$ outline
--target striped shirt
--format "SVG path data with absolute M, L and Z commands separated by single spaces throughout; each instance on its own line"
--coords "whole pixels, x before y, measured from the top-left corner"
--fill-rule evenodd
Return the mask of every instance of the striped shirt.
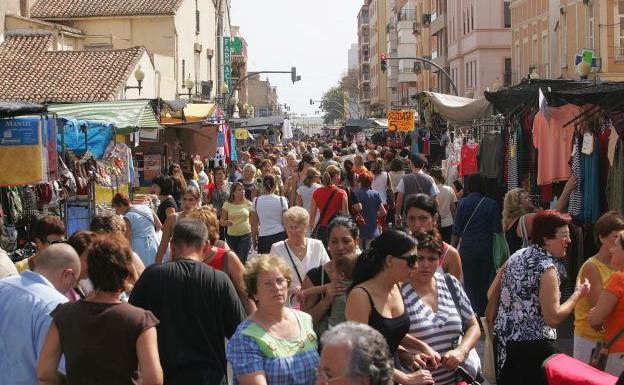
M 462 334 L 462 323 L 448 288 L 443 274 L 435 273 L 434 277 L 436 281 L 438 300 L 438 310 L 435 314 L 431 308 L 422 301 L 416 291 L 409 282 L 403 283 L 401 290 L 410 319 L 410 334 L 428 345 L 442 356 L 453 349 L 453 342 Z M 468 298 L 458 281 L 453 277 L 454 289 L 459 291 L 458 296 L 463 319 L 468 320 L 473 317 L 473 311 Z M 455 384 L 455 374 L 447 370 L 443 365 L 431 372 L 436 385 Z

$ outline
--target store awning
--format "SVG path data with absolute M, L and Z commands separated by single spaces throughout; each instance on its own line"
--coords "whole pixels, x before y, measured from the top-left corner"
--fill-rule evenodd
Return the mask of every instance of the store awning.
M 0 101 L 0 118 L 14 117 L 19 116 L 31 114 L 41 114 L 47 112 L 47 107 L 44 105 L 25 102 L 4 101 Z
M 477 99 L 466 98 L 452 95 L 430 92 L 426 91 L 419 94 L 418 99 L 423 102 L 428 103 L 431 108 L 432 112 L 438 113 L 444 119 L 452 123 L 461 123 L 470 122 L 476 119 L 483 118 L 491 115 L 491 111 L 490 102 L 484 97 Z
M 139 129 L 158 129 L 162 128 L 151 106 L 151 100 L 119 100 L 113 101 L 85 103 L 65 104 L 52 104 L 47 107 L 49 111 L 57 113 L 60 118 L 74 118 L 80 120 L 88 120 L 110 122 L 116 127 L 117 133 L 121 134 L 125 134 L 139 131 Z
M 216 107 L 215 103 L 190 103 L 182 108 L 183 114 L 173 111 L 166 114 L 163 112 L 161 119 L 161 124 L 174 124 L 194 122 L 201 122 L 213 115 Z

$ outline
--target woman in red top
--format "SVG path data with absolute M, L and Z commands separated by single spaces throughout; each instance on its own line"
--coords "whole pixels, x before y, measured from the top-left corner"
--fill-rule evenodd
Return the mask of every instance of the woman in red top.
M 189 213 L 188 218 L 193 218 L 200 219 L 206 226 L 208 230 L 208 235 L 210 243 L 210 247 L 204 251 L 204 262 L 213 268 L 222 271 L 228 275 L 233 284 L 248 315 L 254 312 L 256 308 L 255 303 L 248 297 L 243 278 L 244 267 L 238 256 L 231 250 L 227 246 L 224 242 L 219 239 L 219 227 L 217 217 L 213 209 L 206 206 L 196 209 Z
M 310 210 L 310 218 L 315 218 L 317 214 L 317 210 L 321 210 L 317 226 L 316 238 L 322 240 L 325 246 L 327 246 L 327 227 L 329 222 L 336 214 L 341 213 L 345 215 L 349 215 L 348 202 L 348 198 L 345 191 L 336 186 L 340 183 L 341 173 L 339 168 L 333 165 L 329 165 L 322 177 L 322 182 L 323 186 L 319 188 L 313 193 Z M 314 226 L 313 221 L 310 221 L 310 230 Z

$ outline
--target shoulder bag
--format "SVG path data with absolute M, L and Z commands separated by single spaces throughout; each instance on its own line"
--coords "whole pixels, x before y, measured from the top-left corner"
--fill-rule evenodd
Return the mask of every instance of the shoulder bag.
M 595 368 L 603 371 L 605 370 L 609 354 L 609 350 L 613 344 L 619 340 L 624 334 L 624 328 L 622 328 L 612 339 L 605 343 L 604 341 L 598 341 L 595 346 L 592 350 L 590 361 L 590 365 Z
M 463 362 L 460 366 L 474 379 L 476 379 L 476 382 L 481 383 L 479 379 L 481 376 L 481 361 L 475 348 L 473 347 L 467 354 Z M 467 320 L 465 320 L 462 314 L 459 298 L 458 288 L 454 283 L 451 275 L 447 273 L 444 275 L 445 281 L 457 312 L 460 318 L 462 330 L 461 335 L 462 337 L 464 335 L 466 328 Z M 461 340 L 459 338 L 457 345 L 452 348 L 456 348 Z
M 471 215 L 466 223 L 462 232 L 462 236 L 460 238 L 456 248 L 459 251 L 463 237 L 463 235 L 468 227 L 475 214 L 482 203 L 485 199 L 483 196 L 473 211 Z
M 316 239 L 321 239 L 320 237 L 321 227 L 320 223 L 324 217 L 334 196 L 335 196 L 338 189 L 339 188 L 335 188 L 331 193 L 324 207 L 321 211 L 319 218 L 319 222 L 316 225 L 312 232 L 312 237 Z

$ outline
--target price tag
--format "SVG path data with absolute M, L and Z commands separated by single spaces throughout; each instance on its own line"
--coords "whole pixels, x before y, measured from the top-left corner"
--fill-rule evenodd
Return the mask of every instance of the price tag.
M 583 137 L 582 149 L 582 153 L 587 155 L 591 155 L 593 153 L 594 149 L 594 135 L 590 132 L 586 132 Z

